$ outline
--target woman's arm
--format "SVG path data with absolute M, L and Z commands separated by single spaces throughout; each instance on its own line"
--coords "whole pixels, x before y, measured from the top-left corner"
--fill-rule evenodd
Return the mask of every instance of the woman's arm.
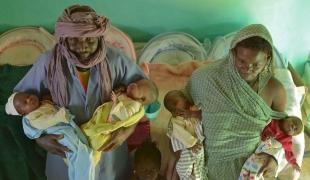
M 269 84 L 269 91 L 272 92 L 272 101 L 271 108 L 276 111 L 280 112 L 284 112 L 285 110 L 286 103 L 287 97 L 286 92 L 283 85 L 277 80 L 274 78 L 273 78 L 269 81 L 271 81 Z

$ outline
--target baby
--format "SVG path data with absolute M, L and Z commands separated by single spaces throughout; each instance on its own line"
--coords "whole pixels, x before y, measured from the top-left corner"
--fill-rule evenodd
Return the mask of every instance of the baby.
M 180 179 L 186 180 L 191 179 L 207 179 L 206 173 L 205 164 L 204 150 L 202 144 L 204 138 L 202 130 L 201 117 L 201 112 L 198 107 L 191 103 L 182 91 L 178 90 L 172 90 L 167 93 L 164 98 L 164 105 L 167 110 L 171 112 L 172 116 L 168 126 L 168 136 L 170 137 L 172 149 L 179 157 L 178 161 L 176 165 L 176 169 Z
M 111 97 L 112 101 L 105 103 L 97 108 L 91 120 L 81 126 L 82 131 L 84 132 L 88 139 L 91 146 L 94 150 L 101 151 L 106 143 L 110 140 L 113 132 L 118 129 L 128 127 L 133 125 L 137 123 L 144 115 L 144 106 L 153 102 L 157 100 L 158 96 L 158 90 L 155 84 L 151 80 L 143 79 L 129 84 L 126 88 L 123 87 L 116 90 L 112 93 Z
M 77 125 L 73 121 L 73 116 L 64 108 L 59 108 L 50 101 L 48 100 L 44 100 L 40 101 L 38 97 L 35 95 L 23 92 L 14 92 L 9 98 L 5 108 L 7 113 L 13 115 L 22 115 L 23 119 L 22 120 L 24 132 L 28 138 L 33 139 L 39 138 L 43 134 L 57 134 L 65 136 L 57 141 L 66 147 L 71 151 L 66 151 L 65 154 L 67 159 L 69 180 L 90 180 L 94 179 L 95 164 L 92 158 L 92 150 L 88 147 L 88 143 L 85 137 Z
M 166 179 L 159 174 L 159 173 L 161 165 L 161 154 L 155 143 L 148 141 L 146 141 L 138 147 L 135 153 L 134 158 L 134 171 L 133 175 L 132 180 L 164 180 Z
M 289 116 L 285 118 L 278 120 L 274 119 L 266 126 L 262 132 L 261 137 L 262 142 L 260 144 L 253 155 L 249 157 L 243 166 L 239 179 L 258 179 L 262 176 L 260 172 L 261 168 L 263 165 L 263 159 L 259 158 L 259 154 L 264 153 L 276 156 L 272 153 L 277 151 L 272 150 L 279 148 L 284 148 L 285 157 L 289 164 L 291 164 L 293 168 L 298 171 L 301 171 L 301 169 L 297 162 L 292 150 L 292 137 L 301 133 L 303 129 L 303 125 L 302 120 L 297 117 L 293 116 Z M 272 172 L 273 176 L 275 176 L 276 172 Z M 277 169 L 275 166 L 275 171 Z

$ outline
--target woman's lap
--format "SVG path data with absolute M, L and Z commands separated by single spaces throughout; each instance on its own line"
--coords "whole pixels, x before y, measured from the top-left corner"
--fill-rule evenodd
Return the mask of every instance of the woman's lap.
M 239 175 L 240 175 L 241 169 L 243 165 L 247 158 L 245 157 L 237 159 L 226 161 L 210 162 L 209 161 L 207 166 L 208 168 L 208 179 L 211 180 L 229 180 L 238 179 Z

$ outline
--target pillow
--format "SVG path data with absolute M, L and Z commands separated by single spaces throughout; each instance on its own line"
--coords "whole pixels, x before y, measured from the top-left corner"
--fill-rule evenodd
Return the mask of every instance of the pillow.
M 310 88 L 310 54 L 309 55 L 308 60 L 309 58 L 308 62 L 307 60 L 304 66 L 304 72 L 302 78 L 307 87 Z
M 136 55 L 135 51 L 134 46 L 131 39 L 130 39 L 128 35 L 127 35 L 119 29 L 113 26 L 112 25 L 105 36 L 105 39 L 108 44 L 113 47 L 120 48 L 132 61 L 136 62 Z
M 31 64 L 43 53 L 53 48 L 55 43 L 54 36 L 41 27 L 22 27 L 13 29 L 1 34 L 0 39 L 0 64 L 4 64 L 8 63 L 16 65 L 27 65 Z
M 288 114 L 289 115 L 294 115 L 300 118 L 301 119 L 302 118 L 301 111 L 301 106 L 303 98 L 305 94 L 305 89 L 302 87 L 297 88 L 294 83 L 290 72 L 288 69 L 282 69 L 276 68 L 274 71 L 274 75 L 283 85 L 286 91 L 287 98 L 287 102 L 285 110 Z M 302 90 L 299 89 L 304 89 L 304 91 L 302 94 Z
M 180 32 L 170 32 L 166 33 L 163 33 L 156 36 L 149 41 L 142 50 L 141 54 L 138 59 L 138 64 L 147 63 L 162 63 L 171 64 L 175 65 L 188 60 L 206 60 L 207 56 L 207 53 L 202 44 L 194 37 L 186 33 Z
M 233 32 L 226 35 L 217 37 L 214 42 L 211 48 L 210 52 L 208 56 L 208 59 L 213 60 L 218 60 L 223 58 L 227 55 L 228 55 L 231 43 L 236 33 L 237 32 Z M 273 52 L 275 67 L 278 68 L 287 68 L 288 66 L 288 62 L 278 50 L 274 46 Z

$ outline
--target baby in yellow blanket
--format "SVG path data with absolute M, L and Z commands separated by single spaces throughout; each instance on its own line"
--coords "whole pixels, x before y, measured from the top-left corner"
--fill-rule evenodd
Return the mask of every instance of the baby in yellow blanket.
M 157 100 L 158 96 L 158 90 L 155 84 L 151 80 L 143 79 L 129 84 L 127 87 L 122 87 L 114 91 L 111 96 L 112 101 L 107 102 L 97 108 L 92 117 L 89 121 L 81 126 L 81 128 L 88 140 L 90 145 L 94 150 L 101 151 L 105 144 L 109 141 L 112 136 L 112 132 L 120 128 L 124 127 L 128 127 L 133 125 L 137 123 L 144 115 L 144 106 L 153 102 Z

